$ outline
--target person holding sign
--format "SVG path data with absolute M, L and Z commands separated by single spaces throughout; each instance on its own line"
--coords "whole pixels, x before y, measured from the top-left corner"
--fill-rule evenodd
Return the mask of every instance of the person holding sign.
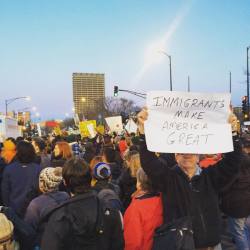
M 212 167 L 203 170 L 198 166 L 199 155 L 193 152 L 175 153 L 177 164 L 174 168 L 169 168 L 169 166 L 158 159 L 154 152 L 150 152 L 147 148 L 144 132 L 144 122 L 150 118 L 147 108 L 143 108 L 138 115 L 138 126 L 140 134 L 140 153 L 141 165 L 147 175 L 151 178 L 153 185 L 157 187 L 162 193 L 163 198 L 164 222 L 166 224 L 172 223 L 173 225 L 182 218 L 186 217 L 190 218 L 191 224 L 190 234 L 193 234 L 194 247 L 187 247 L 184 249 L 218 249 L 220 242 L 220 213 L 218 201 L 218 192 L 222 190 L 231 184 L 238 172 L 238 167 L 242 157 L 241 149 L 235 128 L 237 124 L 236 116 L 231 115 L 229 121 L 232 124 L 234 151 L 224 154 L 223 159 Z M 180 230 L 181 236 L 185 230 Z M 169 249 L 177 249 L 169 246 Z M 146 134 L 147 142 L 148 138 Z

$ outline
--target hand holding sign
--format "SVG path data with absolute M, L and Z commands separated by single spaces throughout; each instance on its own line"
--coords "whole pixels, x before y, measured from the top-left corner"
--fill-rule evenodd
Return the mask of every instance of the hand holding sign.
M 237 118 L 235 114 L 234 113 L 230 113 L 228 121 L 231 125 L 232 131 L 234 131 L 232 132 L 237 131 Z

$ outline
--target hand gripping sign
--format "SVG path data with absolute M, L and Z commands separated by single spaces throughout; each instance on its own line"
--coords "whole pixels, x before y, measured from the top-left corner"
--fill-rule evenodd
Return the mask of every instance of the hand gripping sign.
M 212 94 L 203 93 L 199 93 L 167 91 L 153 91 L 148 93 L 147 94 L 147 105 L 149 114 L 148 119 L 145 123 L 145 131 L 147 146 L 150 151 L 158 152 L 181 153 L 195 153 L 206 154 L 221 153 L 233 151 L 231 125 L 227 122 L 230 111 L 229 107 L 230 103 L 230 94 L 220 94 L 216 93 Z

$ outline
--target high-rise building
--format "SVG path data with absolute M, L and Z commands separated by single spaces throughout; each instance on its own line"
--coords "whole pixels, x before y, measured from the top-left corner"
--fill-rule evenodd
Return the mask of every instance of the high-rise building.
M 19 125 L 24 125 L 31 120 L 31 113 L 28 111 L 24 111 L 26 112 L 18 112 L 17 114 L 17 118 Z
M 105 95 L 105 78 L 104 74 L 86 73 L 73 73 L 72 79 L 73 85 L 73 97 L 75 113 L 79 115 L 83 115 L 87 117 L 94 112 L 99 112 L 103 110 L 103 106 Z

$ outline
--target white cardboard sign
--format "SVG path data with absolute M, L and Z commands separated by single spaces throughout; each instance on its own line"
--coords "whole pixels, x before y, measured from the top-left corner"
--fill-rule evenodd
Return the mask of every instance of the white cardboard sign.
M 216 93 L 212 94 L 204 93 L 199 93 L 168 91 L 153 91 L 148 93 L 147 94 L 147 105 L 149 114 L 148 119 L 145 123 L 145 131 L 147 147 L 151 151 L 158 152 L 181 153 L 193 153 L 204 154 L 221 153 L 233 151 L 231 125 L 227 122 L 230 111 L 229 107 L 230 103 L 230 94 L 222 94 Z
M 121 116 L 115 116 L 111 117 L 106 117 L 105 119 L 109 128 L 111 132 L 116 132 L 120 133 L 123 129 L 122 120 Z
M 91 138 L 94 138 L 96 135 L 97 134 L 93 125 L 94 124 L 89 124 L 88 123 L 87 128 L 90 134 Z
M 125 127 L 125 129 L 130 133 L 136 133 L 137 131 L 137 126 L 135 122 L 131 119 L 130 118 Z

